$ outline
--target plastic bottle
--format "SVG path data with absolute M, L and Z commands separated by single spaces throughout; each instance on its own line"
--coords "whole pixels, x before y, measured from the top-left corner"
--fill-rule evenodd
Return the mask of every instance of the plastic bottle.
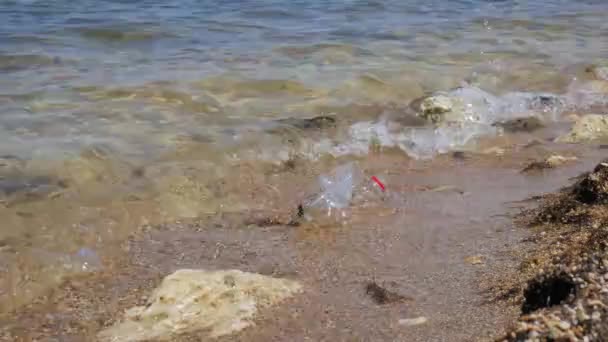
M 380 200 L 386 190 L 385 185 L 376 176 L 366 177 L 355 162 L 350 162 L 337 167 L 330 173 L 326 175 L 319 175 L 318 180 L 320 191 L 308 201 L 303 203 L 306 212 L 310 209 L 325 210 L 328 217 L 337 214 L 339 218 L 344 218 L 348 215 L 346 209 L 350 207 L 356 198 L 358 204 L 374 200 Z M 305 214 L 304 217 L 310 220 L 310 215 Z

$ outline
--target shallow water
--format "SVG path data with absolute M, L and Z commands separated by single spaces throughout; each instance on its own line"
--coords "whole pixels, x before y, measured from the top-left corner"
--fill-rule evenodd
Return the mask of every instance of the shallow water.
M 608 43 L 603 38 L 608 28 L 603 20 L 607 6 L 602 1 L 572 2 L 556 0 L 541 3 L 512 1 L 435 1 L 420 4 L 400 1 L 304 1 L 285 3 L 281 1 L 180 1 L 172 4 L 150 1 L 109 2 L 81 2 L 76 6 L 70 2 L 10 1 L 1 9 L 0 69 L 5 76 L 0 83 L 2 122 L 2 153 L 28 157 L 52 156 L 60 159 L 64 153 L 74 153 L 91 144 L 105 144 L 132 156 L 151 156 L 176 144 L 177 137 L 197 135 L 221 146 L 235 138 L 225 131 L 267 118 L 318 114 L 318 106 L 347 106 L 353 103 L 404 103 L 425 91 L 444 90 L 476 77 L 487 79 L 486 90 L 523 90 L 543 87 L 560 92 L 561 69 L 576 63 L 587 63 L 606 54 Z
M 0 211 L 4 224 L 0 229 L 0 310 L 6 311 L 27 302 L 59 283 L 63 275 L 90 271 L 123 248 L 119 243 L 141 227 L 221 212 L 265 210 L 280 197 L 297 203 L 320 171 L 326 172 L 336 158 L 365 158 L 373 145 L 404 158 L 428 158 L 457 149 L 480 151 L 491 147 L 478 140 L 503 134 L 492 121 L 535 113 L 549 122 L 548 138 L 562 131 L 565 114 L 604 105 L 608 86 L 590 84 L 583 67 L 608 55 L 608 5 L 603 1 L 426 1 L 185 1 L 78 1 L 5 1 L 0 9 Z M 410 101 L 435 91 L 461 95 L 481 118 L 452 127 L 436 127 L 406 120 Z M 299 184 L 287 194 L 278 194 L 277 175 L 281 172 L 296 172 Z M 555 96 L 561 105 L 546 109 L 528 108 L 528 100 L 539 94 Z M 304 120 L 316 116 L 331 116 L 334 120 Z

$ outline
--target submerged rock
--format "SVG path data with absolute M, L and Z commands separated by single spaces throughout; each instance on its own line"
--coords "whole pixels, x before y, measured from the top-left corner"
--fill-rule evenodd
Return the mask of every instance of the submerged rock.
M 494 126 L 502 127 L 506 131 L 511 133 L 520 132 L 531 132 L 539 129 L 544 126 L 541 120 L 535 117 L 529 117 L 525 118 L 518 118 L 510 120 L 495 123 Z
M 465 109 L 464 104 L 461 99 L 445 94 L 438 94 L 415 100 L 411 104 L 412 109 L 415 110 L 418 116 L 425 119 L 430 122 L 435 124 L 446 121 L 461 121 L 464 117 L 464 111 Z
M 563 100 L 558 96 L 552 94 L 524 93 L 515 92 L 499 96 L 494 95 L 476 87 L 468 86 L 454 89 L 447 92 L 438 92 L 415 100 L 410 103 L 410 108 L 419 116 L 434 124 L 445 122 L 469 122 L 487 124 L 509 120 L 514 117 L 527 118 L 539 115 L 555 114 L 563 109 L 564 105 Z
M 525 173 L 537 171 L 554 168 L 565 164 L 569 162 L 577 161 L 577 157 L 566 157 L 558 155 L 553 155 L 542 161 L 535 161 L 527 165 L 521 172 Z
M 148 300 L 146 305 L 132 308 L 127 311 L 122 321 L 102 331 L 97 335 L 100 341 L 124 342 L 129 341 L 145 341 L 153 339 L 168 340 L 177 334 L 199 331 L 209 331 L 209 337 L 217 337 L 233 333 L 254 324 L 250 321 L 259 308 L 269 307 L 301 291 L 301 286 L 295 281 L 274 278 L 236 270 L 220 271 L 181 269 L 166 277 Z
M 312 118 L 294 118 L 282 119 L 275 121 L 278 123 L 283 125 L 287 125 L 298 129 L 305 130 L 318 130 L 323 129 L 332 128 L 336 126 L 336 118 L 331 116 L 317 116 Z
M 608 139 L 608 116 L 597 114 L 589 114 L 583 116 L 576 121 L 570 132 L 562 136 L 557 139 L 558 142 L 572 143 L 587 142 L 600 139 Z
M 586 68 L 585 67 L 585 71 L 594 77 L 595 79 L 608 81 L 608 64 L 600 64 L 598 65 L 591 65 Z

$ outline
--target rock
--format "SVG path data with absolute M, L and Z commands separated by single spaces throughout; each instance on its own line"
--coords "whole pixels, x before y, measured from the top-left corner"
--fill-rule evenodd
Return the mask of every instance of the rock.
M 571 328 L 571 324 L 567 322 L 563 321 L 562 321 L 558 323 L 558 327 L 562 330 L 565 331 Z
M 535 117 L 529 117 L 525 118 L 518 118 L 510 120 L 495 123 L 494 126 L 502 127 L 506 131 L 511 133 L 520 132 L 531 132 L 541 128 L 544 126 L 541 120 Z
M 377 304 L 381 305 L 412 300 L 412 298 L 405 296 L 399 294 L 392 291 L 386 289 L 375 282 L 372 281 L 367 283 L 366 288 L 366 294 L 370 296 L 374 301 Z
M 465 262 L 466 262 L 473 265 L 479 265 L 483 264 L 483 256 L 479 255 L 473 255 L 475 256 L 470 256 L 466 258 L 465 257 Z
M 596 67 L 594 70 L 594 74 L 597 78 L 608 81 L 608 66 L 603 66 L 605 67 Z
M 329 128 L 332 128 L 336 126 L 336 121 L 335 117 L 329 116 L 317 116 L 312 118 L 294 118 L 282 119 L 275 121 L 279 124 L 294 127 L 298 129 L 305 130 L 317 130 Z
M 570 132 L 561 136 L 557 140 L 558 142 L 571 143 L 587 142 L 604 138 L 604 139 L 608 139 L 608 116 L 597 114 L 589 114 L 583 116 L 575 122 Z
M 209 331 L 209 337 L 216 337 L 233 333 L 252 325 L 251 319 L 259 308 L 269 307 L 301 291 L 301 286 L 295 281 L 269 277 L 235 270 L 213 271 L 182 269 L 164 278 L 159 287 L 155 289 L 145 305 L 129 309 L 125 314 L 123 320 L 97 334 L 100 341 L 124 342 L 129 341 L 145 341 L 154 339 L 169 340 L 173 335 L 197 331 Z
M 401 319 L 397 322 L 401 325 L 407 326 L 411 326 L 420 325 L 425 323 L 429 320 L 425 317 L 421 316 L 422 317 L 413 318 Z
M 525 102 L 525 106 L 530 110 L 539 113 L 545 113 L 557 110 L 558 111 L 562 111 L 565 105 L 564 99 L 556 95 L 550 94 L 538 94 L 531 97 Z
M 518 92 L 513 92 L 498 96 L 492 94 L 474 86 L 464 86 L 445 92 L 439 92 L 415 100 L 410 103 L 410 108 L 419 116 L 432 123 L 449 122 L 470 122 L 490 125 L 502 119 L 510 120 L 514 117 L 533 117 L 537 115 L 554 115 L 564 109 L 564 101 L 562 97 L 551 94 L 545 94 Z M 537 127 L 539 122 L 536 122 Z
M 428 97 L 422 100 L 420 104 L 420 109 L 424 114 L 428 113 L 429 114 L 435 114 L 433 113 L 442 114 L 448 112 L 452 110 L 454 105 L 452 98 L 442 94 L 434 96 Z
M 551 156 L 545 160 L 546 164 L 550 167 L 556 167 L 564 164 L 568 162 L 575 161 L 577 160 L 577 157 L 566 157 L 558 155 L 553 155 Z
M 437 94 L 415 100 L 409 106 L 416 112 L 418 116 L 425 119 L 430 122 L 435 124 L 446 121 L 460 121 L 464 119 L 464 115 L 465 107 L 463 102 L 461 99 L 445 94 Z
M 566 157 L 558 155 L 553 155 L 542 161 L 535 161 L 526 166 L 522 171 L 524 173 L 528 172 L 537 171 L 554 168 L 565 164 L 569 162 L 577 161 L 577 157 Z
M 491 147 L 483 150 L 482 153 L 483 154 L 490 154 L 498 156 L 503 156 L 505 153 L 505 149 L 500 147 L 494 146 L 496 147 Z
M 585 68 L 585 72 L 586 72 L 593 76 L 595 79 L 608 81 L 608 65 L 592 65 Z

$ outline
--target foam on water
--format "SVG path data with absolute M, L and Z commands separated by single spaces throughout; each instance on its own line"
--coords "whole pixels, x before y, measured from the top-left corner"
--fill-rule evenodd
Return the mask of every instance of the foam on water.
M 464 114 L 462 122 L 451 122 L 421 127 L 401 127 L 389 128 L 393 124 L 386 118 L 376 121 L 358 122 L 350 126 L 348 137 L 346 141 L 336 143 L 328 150 L 323 151 L 334 156 L 355 155 L 367 154 L 372 146 L 390 147 L 397 147 L 412 157 L 417 158 L 428 158 L 440 153 L 445 153 L 451 150 L 463 148 L 481 136 L 500 134 L 501 130 L 493 125 L 497 122 L 522 117 L 538 117 L 544 120 L 556 120 L 565 107 L 565 103 L 561 96 L 550 94 L 524 93 L 509 93 L 502 96 L 496 96 L 475 87 L 468 86 L 459 88 L 452 91 L 438 93 L 448 96 L 461 102 Z M 327 142 L 316 144 L 317 148 L 323 146 L 327 148 Z

